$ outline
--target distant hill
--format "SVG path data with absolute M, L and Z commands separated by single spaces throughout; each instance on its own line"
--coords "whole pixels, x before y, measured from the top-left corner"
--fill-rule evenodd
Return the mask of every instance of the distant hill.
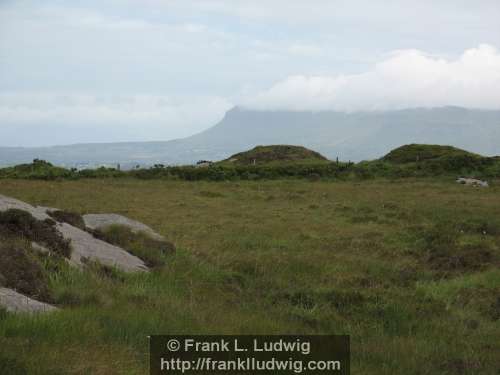
M 10 165 L 30 162 L 36 158 L 47 160 L 57 165 L 84 167 L 106 164 L 121 164 L 122 168 L 159 163 L 168 164 L 189 164 L 201 160 L 222 160 L 242 150 L 248 150 L 258 145 L 281 144 L 299 145 L 315 150 L 330 159 L 358 161 L 378 158 L 403 144 L 446 144 L 487 156 L 500 155 L 500 111 L 467 109 L 458 107 L 422 108 L 393 111 L 355 112 L 351 113 L 328 111 L 319 112 L 263 111 L 248 110 L 236 107 L 229 111 L 219 123 L 203 132 L 187 138 L 169 141 L 96 144 L 85 144 L 39 148 L 0 148 L 0 165 Z
M 476 158 L 482 158 L 482 156 L 451 146 L 435 145 L 410 144 L 399 147 L 393 150 L 383 157 L 382 160 L 394 163 L 404 164 L 407 163 L 420 162 L 428 160 L 434 160 L 444 158 L 457 158 L 461 157 Z
M 313 151 L 301 146 L 283 145 L 271 145 L 267 146 L 258 146 L 248 151 L 242 152 L 235 154 L 222 162 L 237 165 L 257 165 L 279 163 L 315 163 L 328 162 L 328 159 L 317 152 Z
M 466 151 L 452 146 L 415 144 L 410 144 L 399 147 L 391 151 L 380 159 L 361 163 L 376 169 L 381 167 L 391 172 L 392 175 L 398 176 L 440 176 L 454 173 L 455 174 L 465 176 L 482 176 L 495 177 L 500 175 L 500 158 L 484 156 Z
M 12 178 L 41 179 L 67 178 L 72 176 L 71 170 L 55 166 L 50 163 L 43 160 L 36 159 L 29 163 L 21 164 L 0 169 L 0 178 Z
M 43 160 L 35 160 L 31 163 L 4 168 L 0 168 L 0 178 L 57 180 L 62 179 L 129 177 L 144 179 L 177 179 L 193 181 L 200 180 L 222 181 L 227 180 L 248 180 L 288 178 L 307 178 L 314 181 L 321 178 L 348 179 L 358 178 L 363 179 L 381 177 L 390 178 L 413 177 L 429 177 L 458 176 L 500 178 L 500 158 L 482 156 L 450 146 L 411 144 L 396 148 L 382 158 L 356 163 L 329 160 L 319 153 L 300 146 L 280 145 L 258 146 L 250 150 L 234 154 L 227 159 L 215 163 L 203 162 L 196 165 L 170 166 L 159 164 L 144 168 L 135 168 L 127 171 L 104 167 L 80 170 L 57 167 Z

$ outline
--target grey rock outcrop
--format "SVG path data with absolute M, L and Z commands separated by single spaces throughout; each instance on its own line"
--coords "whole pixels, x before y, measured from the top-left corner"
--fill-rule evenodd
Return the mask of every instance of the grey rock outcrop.
M 16 291 L 6 288 L 0 288 L 0 307 L 4 308 L 9 312 L 36 313 L 40 313 L 54 311 L 58 309 L 50 304 L 43 303 L 16 292 Z
M 79 266 L 86 260 L 97 261 L 103 264 L 116 267 L 127 272 L 138 272 L 147 271 L 148 269 L 144 262 L 139 258 L 129 253 L 121 248 L 95 238 L 91 234 L 65 223 L 59 223 L 55 226 L 65 239 L 70 239 L 73 250 L 71 256 L 70 263 Z M 50 218 L 44 207 L 35 207 L 21 201 L 6 196 L 0 195 L 0 211 L 4 211 L 10 209 L 20 209 L 31 213 L 33 217 L 39 220 L 44 220 Z M 40 250 L 38 246 L 36 250 Z

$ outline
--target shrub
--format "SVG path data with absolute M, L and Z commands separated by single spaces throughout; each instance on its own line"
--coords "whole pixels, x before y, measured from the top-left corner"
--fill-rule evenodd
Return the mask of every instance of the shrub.
M 91 233 L 97 238 L 124 249 L 143 260 L 147 266 L 152 268 L 162 266 L 165 264 L 165 256 L 174 252 L 175 252 L 175 246 L 169 242 L 151 238 L 147 233 L 141 232 L 135 232 L 123 225 L 113 225 L 101 230 L 92 230 Z
M 70 240 L 63 239 L 63 237 L 49 220 L 37 220 L 28 212 L 18 209 L 10 209 L 0 213 L 0 234 L 9 237 L 17 238 L 21 237 L 40 244 L 46 247 L 54 253 L 64 257 L 69 258 L 71 254 L 71 249 Z
M 80 214 L 68 211 L 62 210 L 57 210 L 53 211 L 49 211 L 47 214 L 57 221 L 67 223 L 71 225 L 80 229 L 85 230 L 86 226 L 83 218 Z
M 41 265 L 29 250 L 29 245 L 21 241 L 3 240 L 0 244 L 0 285 L 13 289 L 21 293 L 39 300 L 50 301 L 51 297 L 48 286 L 48 280 Z

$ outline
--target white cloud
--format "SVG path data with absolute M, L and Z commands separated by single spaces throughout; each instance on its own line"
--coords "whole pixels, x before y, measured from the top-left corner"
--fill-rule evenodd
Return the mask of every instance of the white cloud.
M 202 97 L 192 96 L 180 97 L 149 95 L 99 95 L 52 93 L 0 93 L 0 132 L 9 134 L 7 145 L 4 138 L 0 141 L 1 146 L 32 145 L 46 145 L 62 143 L 121 141 L 163 140 L 187 136 L 202 130 L 218 121 L 232 105 L 226 99 L 219 97 Z M 42 134 L 35 138 L 33 134 Z
M 365 110 L 392 109 L 423 106 L 428 107 L 451 105 L 479 108 L 500 108 L 500 52 L 490 45 L 481 45 L 477 48 L 469 49 L 456 59 L 452 60 L 431 56 L 417 50 L 403 50 L 392 53 L 383 61 L 375 65 L 373 69 L 362 74 L 330 76 L 292 76 L 274 85 L 270 89 L 242 101 L 244 106 L 259 109 L 324 110 L 330 109 L 343 110 Z
M 261 108 L 326 109 L 363 109 L 423 105 L 457 104 L 484 107 L 495 106 L 494 93 L 498 94 L 498 53 L 489 47 L 472 49 L 455 59 L 437 58 L 412 49 L 387 56 L 386 51 L 403 48 L 415 48 L 454 57 L 466 48 L 483 42 L 500 46 L 499 0 L 481 0 L 481 6 L 467 0 L 433 0 L 388 2 L 379 0 L 93 0 L 83 2 L 46 0 L 0 1 L 0 145 L 25 145 L 118 140 L 165 139 L 189 135 L 214 124 L 234 102 Z M 283 77 L 291 77 L 273 86 Z

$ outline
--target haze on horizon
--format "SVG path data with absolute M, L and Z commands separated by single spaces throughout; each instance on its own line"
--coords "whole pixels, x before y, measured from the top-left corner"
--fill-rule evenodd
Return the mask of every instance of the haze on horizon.
M 167 140 L 191 135 L 212 126 L 234 105 L 263 110 L 321 111 L 326 110 L 352 111 L 445 106 L 449 105 L 500 110 L 500 2 L 493 0 L 470 1 L 460 0 L 387 2 L 378 0 L 335 1 L 261 0 L 97 0 L 68 2 L 56 0 L 8 0 L 0 2 L 0 146 L 36 146 L 96 142 Z

